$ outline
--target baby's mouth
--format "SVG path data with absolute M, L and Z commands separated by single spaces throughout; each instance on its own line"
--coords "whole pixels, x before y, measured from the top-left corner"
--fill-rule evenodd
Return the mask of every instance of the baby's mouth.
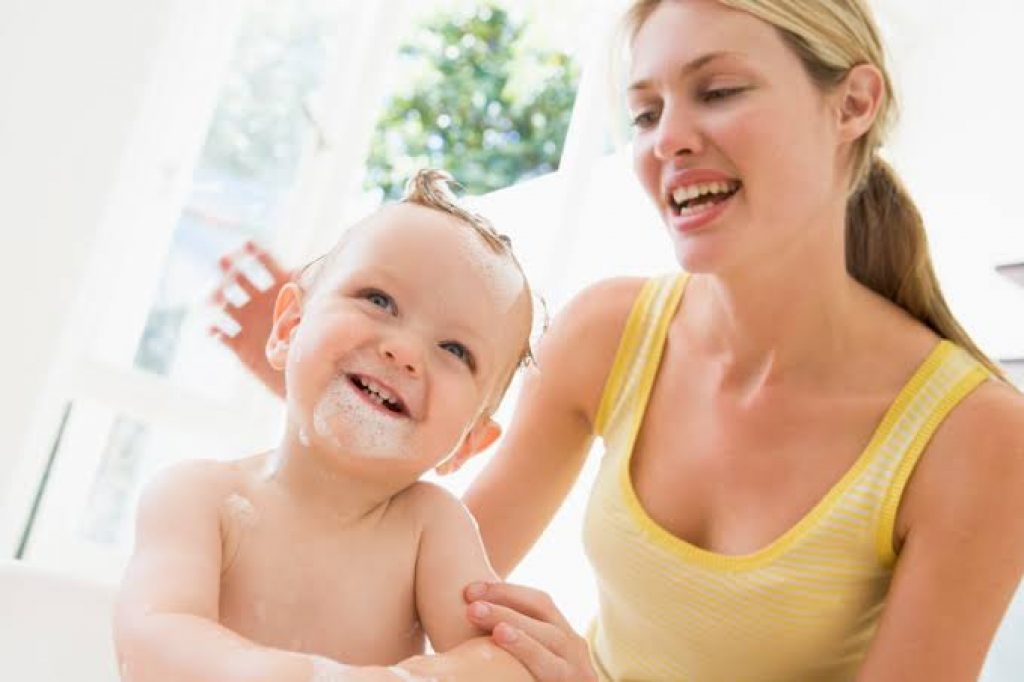
M 405 417 L 411 416 L 407 407 L 400 397 L 390 389 L 369 377 L 355 374 L 346 374 L 349 380 L 356 389 L 364 394 L 368 400 L 395 415 Z

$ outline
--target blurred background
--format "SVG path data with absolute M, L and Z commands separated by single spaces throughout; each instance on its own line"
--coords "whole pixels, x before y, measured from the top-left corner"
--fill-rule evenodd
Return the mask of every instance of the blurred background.
M 511 235 L 521 260 L 554 311 L 585 284 L 610 275 L 658 273 L 675 265 L 657 220 L 630 172 L 629 134 L 616 96 L 609 37 L 624 0 L 376 0 L 95 0 L 0 0 L 0 281 L 4 295 L 0 402 L 0 556 L 98 581 L 115 583 L 128 553 L 137 493 L 155 470 L 186 457 L 240 457 L 272 444 L 282 428 L 281 406 L 205 333 L 213 318 L 203 300 L 217 281 L 217 257 L 253 238 L 295 267 L 324 251 L 348 224 L 399 192 L 410 171 L 425 164 L 446 167 L 461 181 L 473 204 Z M 1024 12 L 1014 0 L 874 0 L 902 99 L 902 119 L 885 153 L 903 175 L 926 218 L 938 273 L 954 310 L 980 346 L 1024 382 L 1024 221 L 1016 201 L 1024 152 L 1024 96 L 1017 84 L 1024 58 L 1019 32 Z M 512 579 L 549 589 L 580 629 L 594 613 L 594 593 L 579 539 L 582 510 L 595 458 L 550 529 Z M 1004 626 L 986 680 L 1024 679 L 1024 610 L 1018 604 Z M 461 492 L 483 461 L 439 482 Z

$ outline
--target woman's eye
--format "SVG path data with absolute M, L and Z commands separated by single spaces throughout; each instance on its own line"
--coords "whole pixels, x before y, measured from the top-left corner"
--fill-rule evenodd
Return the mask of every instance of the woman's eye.
M 385 310 L 393 311 L 395 307 L 393 299 L 388 295 L 382 292 L 372 290 L 363 294 L 363 297 L 373 305 L 381 308 Z
M 633 117 L 631 122 L 632 126 L 638 129 L 648 129 L 656 123 L 656 114 L 651 111 L 643 111 Z
M 712 103 L 727 99 L 743 91 L 745 88 L 736 87 L 731 88 L 722 88 L 706 90 L 700 93 L 699 98 L 706 103 Z
M 473 357 L 469 350 L 463 344 L 456 342 L 446 342 L 441 344 L 440 343 L 441 348 L 453 355 L 472 369 L 475 368 L 475 365 Z

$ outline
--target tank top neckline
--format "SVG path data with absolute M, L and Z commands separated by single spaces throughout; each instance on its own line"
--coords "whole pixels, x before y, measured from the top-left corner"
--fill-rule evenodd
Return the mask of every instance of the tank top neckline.
M 874 460 L 913 398 L 934 372 L 959 347 L 945 339 L 940 339 L 920 364 L 890 404 L 866 445 L 851 466 L 797 522 L 760 549 L 744 554 L 727 554 L 703 548 L 674 534 L 654 520 L 643 506 L 633 485 L 630 468 L 636 442 L 653 386 L 653 377 L 643 385 L 639 405 L 639 417 L 631 426 L 625 455 L 620 463 L 619 474 L 620 484 L 627 507 L 637 523 L 660 545 L 680 558 L 722 570 L 738 570 L 755 568 L 768 563 L 785 552 L 824 516 Z M 665 342 L 668 324 L 664 324 L 660 335 L 650 341 L 657 345 L 658 361 L 653 362 L 655 373 L 661 361 L 660 354 Z M 673 317 L 683 297 L 686 282 L 683 282 L 672 305 L 667 306 L 667 316 Z

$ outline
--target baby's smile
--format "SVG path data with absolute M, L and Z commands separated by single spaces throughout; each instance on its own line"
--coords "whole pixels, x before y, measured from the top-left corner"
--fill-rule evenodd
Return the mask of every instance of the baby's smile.
M 358 389 L 374 404 L 383 408 L 394 417 L 410 417 L 409 411 L 400 395 L 369 375 L 349 374 L 347 376 L 354 386 Z
M 380 459 L 397 459 L 409 454 L 409 441 L 415 424 L 403 400 L 395 393 L 367 375 L 342 372 L 336 375 L 325 388 L 313 411 L 313 427 L 317 435 L 352 455 Z

